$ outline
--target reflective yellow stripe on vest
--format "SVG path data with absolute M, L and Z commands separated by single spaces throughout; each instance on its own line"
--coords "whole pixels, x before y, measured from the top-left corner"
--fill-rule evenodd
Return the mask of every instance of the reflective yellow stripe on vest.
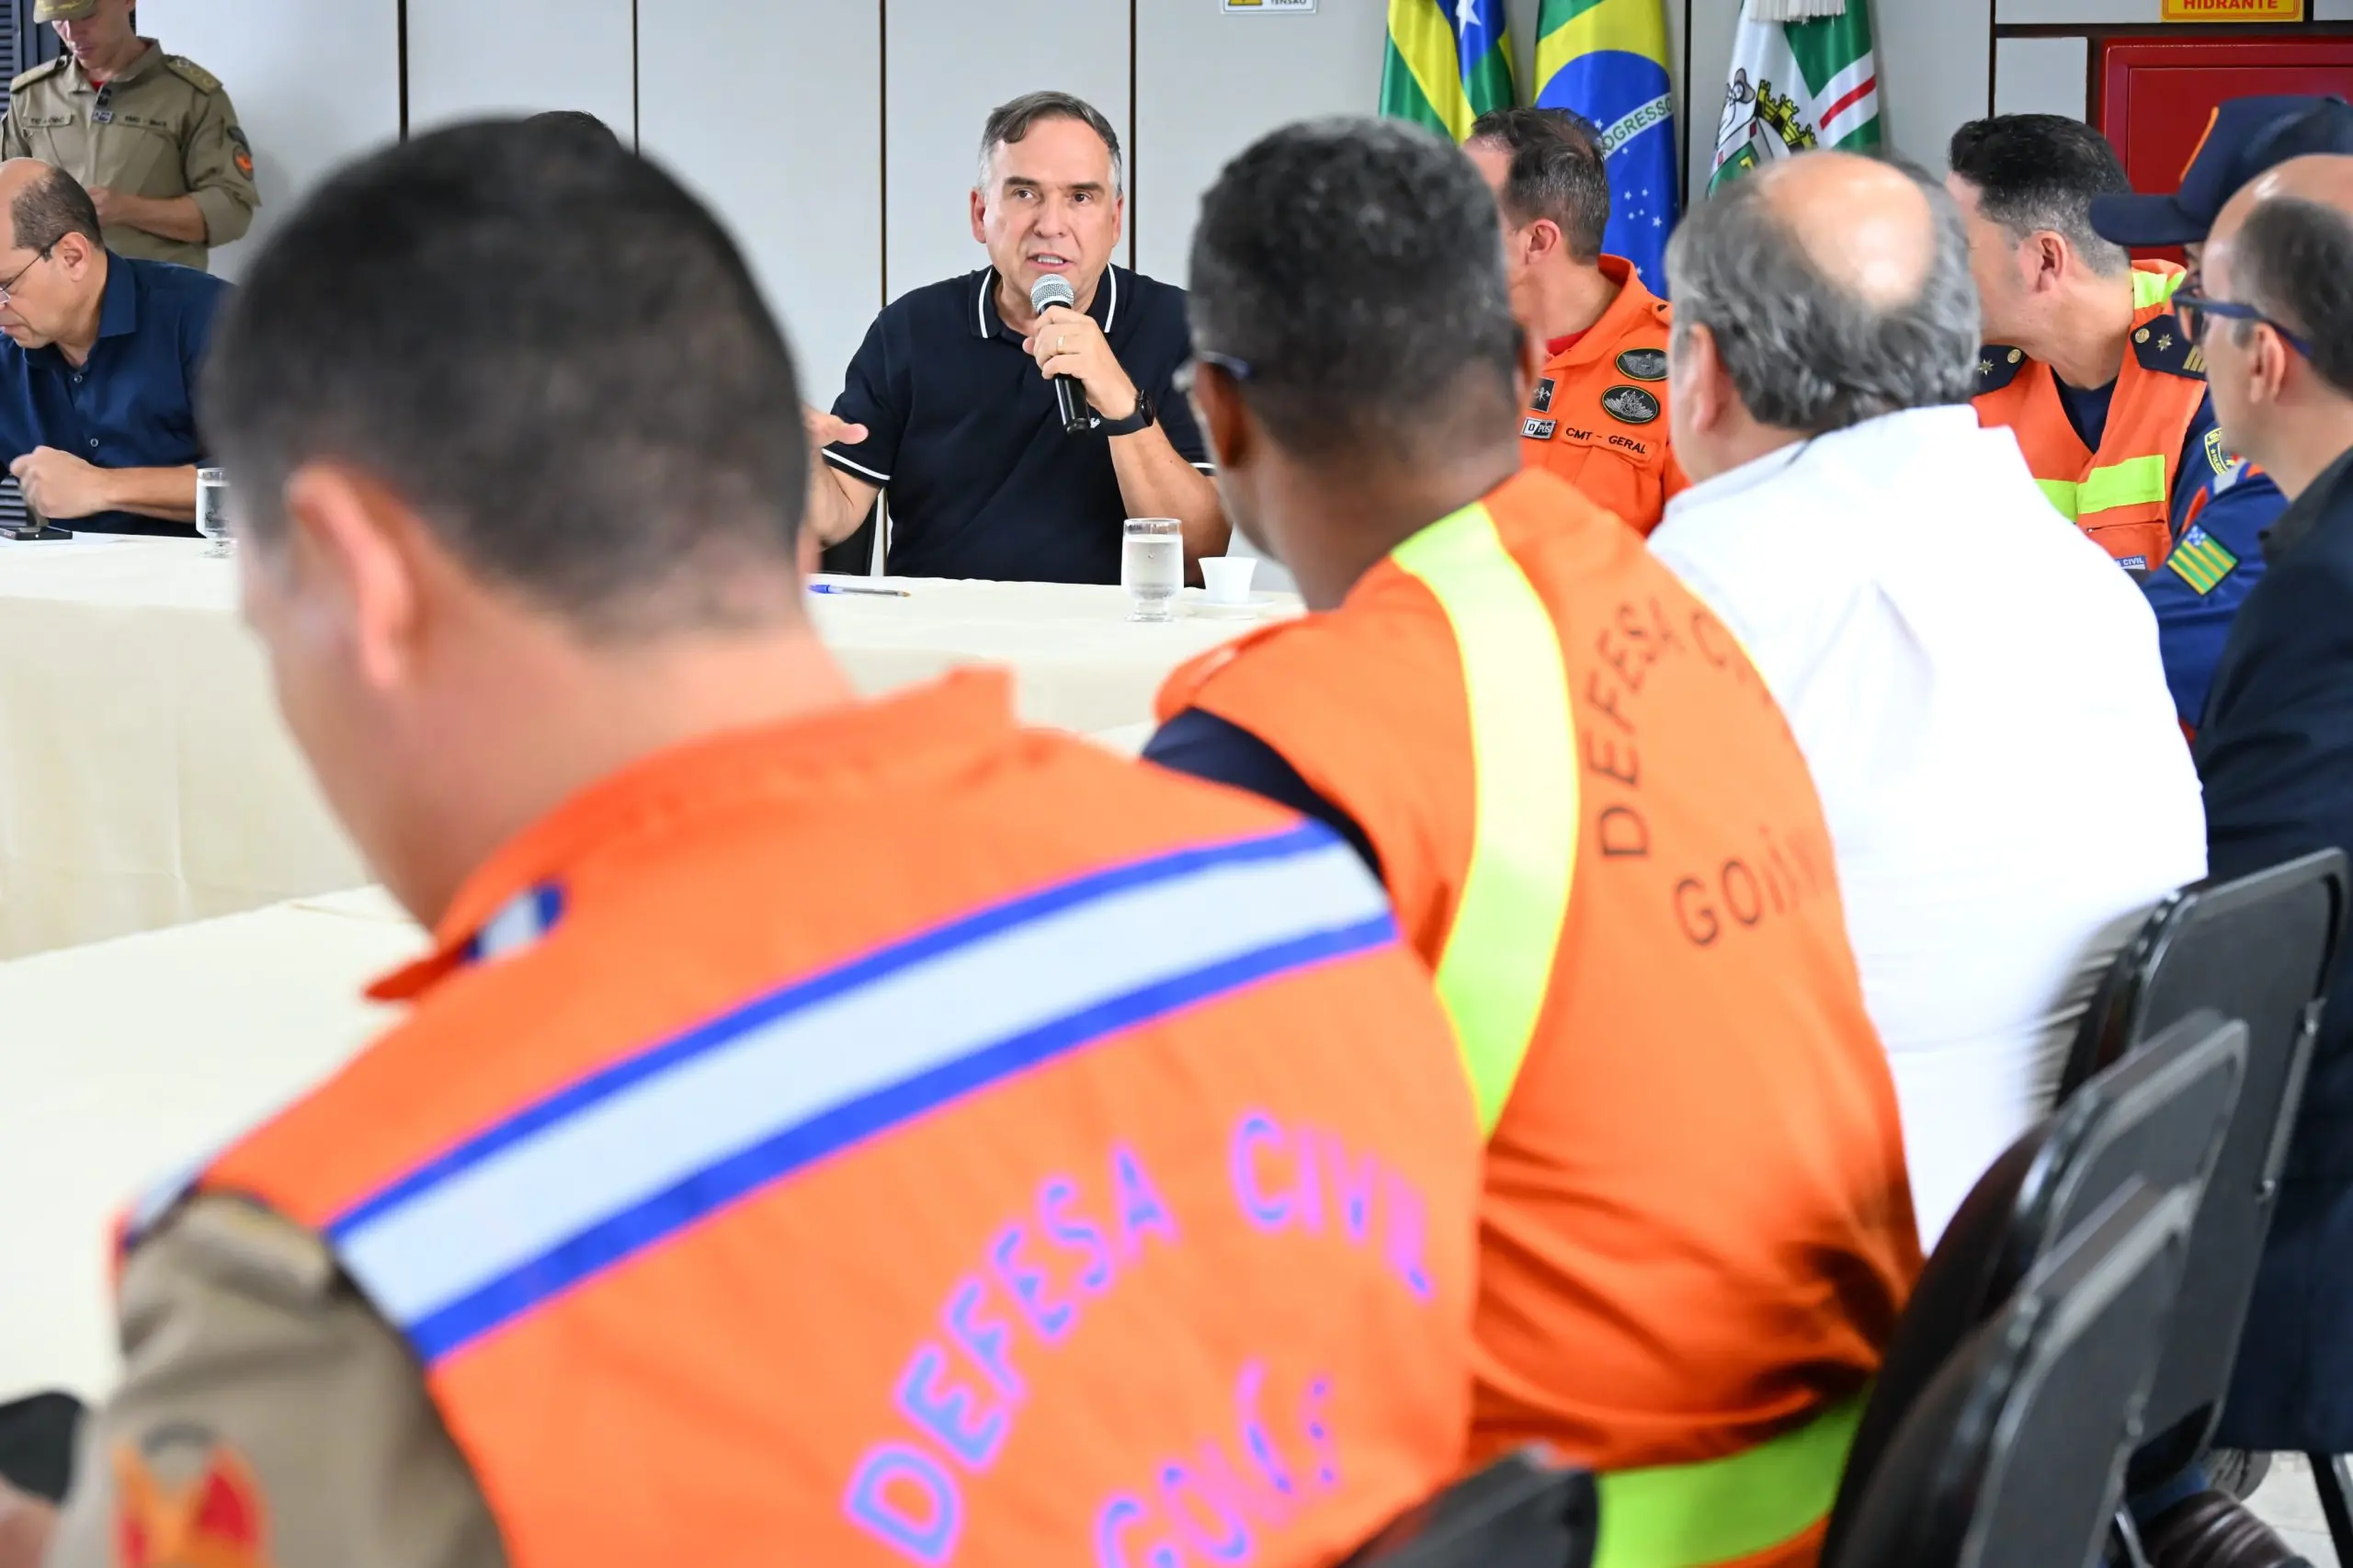
M 2186 280 L 2187 272 L 2165 274 L 2136 269 L 2131 272 L 2133 297 L 2133 307 L 2136 312 L 2170 300 Z
M 1867 1399 L 1867 1390 L 1826 1409 L 1805 1426 L 1741 1452 L 1713 1460 L 1613 1473 L 1598 1477 L 1598 1537 L 1592 1568 L 1689 1568 L 1751 1556 L 1794 1539 L 1827 1515 L 1835 1501 L 1845 1466 Z
M 1525 1059 L 1548 988 L 1570 897 L 1577 847 L 1578 800 L 1574 718 L 1558 628 L 1533 586 L 1505 548 L 1484 505 L 1472 505 L 1430 526 L 1396 549 L 1392 559 L 1431 591 L 1448 618 L 1463 668 L 1473 764 L 1475 820 L 1470 866 L 1435 978 L 1474 1088 L 1483 1131 L 1492 1133 Z M 1599 1537 L 1594 1568 L 1700 1568 L 1761 1552 L 1803 1533 L 1831 1508 L 1864 1402 L 1859 1393 L 1784 1436 L 1719 1460 L 1601 1475 Z
M 1526 1054 L 1547 992 L 1569 899 L 1576 853 L 1578 801 L 1573 718 L 1562 647 L 1552 616 L 1502 542 L 1485 506 L 1476 503 L 1425 528 L 1393 551 L 1392 560 L 1431 591 L 1449 619 L 1463 668 L 1474 777 L 1474 832 L 1468 871 L 1436 974 L 1436 989 L 1455 1029 L 1474 1093 L 1483 1131 L 1493 1132 Z
M 2063 516 L 2072 521 L 2109 510 L 2135 505 L 2168 503 L 2165 458 L 2152 454 L 2093 469 L 2082 482 L 2039 479 L 2037 484 Z

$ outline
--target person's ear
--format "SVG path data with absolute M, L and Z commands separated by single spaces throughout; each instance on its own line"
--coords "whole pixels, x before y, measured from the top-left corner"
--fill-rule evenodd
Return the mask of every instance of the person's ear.
M 1196 363 L 1192 393 L 1211 460 L 1222 473 L 1234 470 L 1250 460 L 1255 441 L 1255 423 L 1233 380 L 1220 367 L 1205 363 Z
M 95 248 L 86 237 L 77 233 L 68 233 L 58 239 L 51 246 L 51 257 L 71 276 L 79 277 L 95 257 Z
M 1525 243 L 1528 262 L 1533 263 L 1558 251 L 1565 243 L 1563 234 L 1557 224 L 1548 219 L 1539 219 L 1525 230 Z
M 1737 397 L 1711 328 L 1695 324 L 1678 328 L 1671 339 L 1669 397 L 1678 422 L 1692 432 L 1709 433 L 1722 422 Z
M 297 470 L 287 481 L 284 494 L 290 573 L 308 613 L 329 619 L 328 636 L 346 644 L 359 679 L 380 692 L 397 691 L 416 675 L 423 605 L 418 548 L 425 527 L 405 504 L 371 476 L 340 464 L 313 463 Z
M 2250 398 L 2257 403 L 2277 404 L 2281 402 L 2287 381 L 2295 371 L 2296 355 L 2268 323 L 2254 324 L 2246 359 Z
M 975 187 L 970 193 L 970 220 L 972 238 L 977 242 L 986 244 L 985 222 L 987 205 L 985 192 Z
M 2046 231 L 2034 233 L 2025 244 L 2025 269 L 2029 290 L 2039 292 L 2058 289 L 2064 277 L 2069 247 L 2063 236 Z

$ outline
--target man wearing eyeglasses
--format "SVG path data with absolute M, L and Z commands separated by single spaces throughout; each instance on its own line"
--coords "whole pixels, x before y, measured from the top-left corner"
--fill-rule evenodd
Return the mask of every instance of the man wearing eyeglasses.
M 2268 567 L 2231 627 L 2195 749 L 2207 807 L 2211 873 L 2234 878 L 2332 846 L 2353 852 L 2353 156 L 2298 156 L 2258 176 L 2223 208 L 2203 249 L 2200 294 L 2189 312 L 2209 360 L 2209 378 L 2225 440 L 2273 476 L 2290 503 L 2259 543 Z M 2353 989 L 2353 943 L 2341 947 L 2331 987 L 2338 999 L 2323 1019 L 2217 1442 L 2252 1452 L 2353 1453 L 2353 1012 L 2341 1000 Z
M 89 195 L 69 174 L 33 159 L 0 162 L 0 450 L 33 513 L 93 533 L 193 535 L 196 470 L 203 456 L 191 397 L 217 308 L 229 286 L 196 269 L 114 255 L 102 244 L 99 219 Z

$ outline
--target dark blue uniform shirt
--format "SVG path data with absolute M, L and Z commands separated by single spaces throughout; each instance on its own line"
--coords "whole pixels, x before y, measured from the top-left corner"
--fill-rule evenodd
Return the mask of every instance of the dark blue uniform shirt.
M 194 409 L 194 389 L 217 310 L 230 286 L 205 272 L 177 265 L 127 257 L 109 252 L 97 338 L 84 366 L 74 367 L 54 346 L 28 350 L 0 336 L 0 461 L 8 461 L 45 445 L 107 469 L 180 467 L 203 463 Z M 196 535 L 193 526 L 114 511 L 59 521 L 81 532 Z
M 1051 386 L 996 309 L 994 267 L 913 290 L 881 311 L 850 365 L 833 413 L 869 428 L 867 441 L 827 448 L 825 457 L 847 473 L 886 488 L 892 533 L 887 569 L 898 574 L 1109 584 L 1119 581 L 1121 526 L 1126 511 L 1104 433 L 1064 434 Z M 1207 472 L 1206 448 L 1186 400 L 1174 392 L 1172 376 L 1190 354 L 1184 290 L 1113 266 L 1099 282 L 1089 309 L 1130 379 L 1155 404 L 1160 424 L 1179 456 Z
M 2174 552 L 2159 569 L 2142 574 L 2142 584 L 2158 620 L 2164 665 L 2182 723 L 2199 725 L 2214 671 L 2236 612 L 2265 570 L 2260 537 L 2287 506 L 2271 479 L 2226 456 L 2210 398 L 2202 401 L 2187 434 L 2170 499 Z M 2114 384 L 2087 392 L 2053 379 L 2062 403 L 2077 434 L 2093 451 L 2097 449 L 2112 401 Z

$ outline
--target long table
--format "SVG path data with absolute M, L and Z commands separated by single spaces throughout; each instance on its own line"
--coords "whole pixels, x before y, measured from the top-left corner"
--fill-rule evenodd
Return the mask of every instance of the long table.
M 356 850 L 331 819 L 274 710 L 263 656 L 236 617 L 234 562 L 202 558 L 202 541 L 90 536 L 59 543 L 0 543 L 0 959 L 85 943 L 362 884 L 368 879 Z M 1155 687 L 1174 665 L 1248 629 L 1253 618 L 1213 619 L 1194 590 L 1174 623 L 1131 625 L 1120 589 L 1106 586 L 856 578 L 856 585 L 904 588 L 906 597 L 812 596 L 814 620 L 859 689 L 871 694 L 974 661 L 1011 665 L 1025 720 L 1087 733 L 1145 723 Z M 1271 599 L 1258 617 L 1293 613 L 1296 600 Z

